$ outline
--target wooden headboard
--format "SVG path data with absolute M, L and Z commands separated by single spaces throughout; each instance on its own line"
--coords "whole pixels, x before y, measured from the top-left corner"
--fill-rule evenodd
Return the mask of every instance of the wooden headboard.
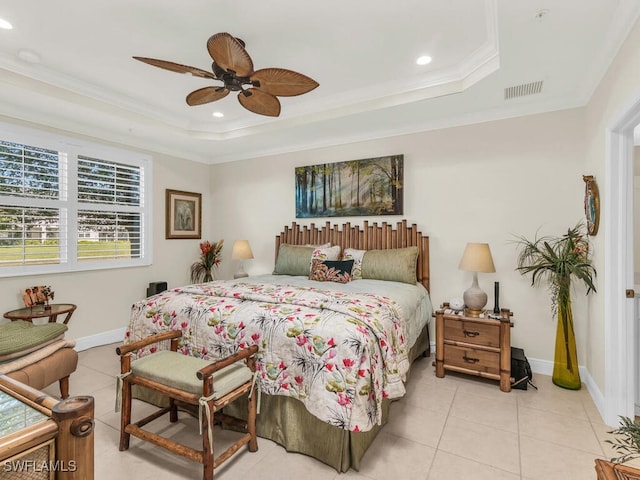
M 422 235 L 415 224 L 408 226 L 406 219 L 396 223 L 396 228 L 384 221 L 380 226 L 375 221 L 371 226 L 365 219 L 362 229 L 358 226 L 351 226 L 350 222 L 344 223 L 341 227 L 336 224 L 332 225 L 328 220 L 323 227 L 316 227 L 313 222 L 308 226 L 301 226 L 293 222 L 291 227 L 285 226 L 283 231 L 276 236 L 275 249 L 276 260 L 281 244 L 301 245 L 330 243 L 334 245 L 340 245 L 342 249 L 351 248 L 366 250 L 402 248 L 409 246 L 417 246 L 419 251 L 416 271 L 417 281 L 423 284 L 426 289 L 430 292 L 429 259 L 429 237 Z

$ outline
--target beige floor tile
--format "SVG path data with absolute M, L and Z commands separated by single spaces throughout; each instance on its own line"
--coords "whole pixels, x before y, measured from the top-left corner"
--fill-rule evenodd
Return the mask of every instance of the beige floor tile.
M 594 461 L 596 457 L 610 458 L 611 449 L 605 442 L 611 428 L 605 425 L 586 388 L 576 391 L 565 390 L 553 385 L 549 376 L 537 375 L 533 378 L 540 390 L 500 392 L 498 382 L 449 372 L 442 378 L 436 378 L 432 357 L 419 359 L 413 366 L 405 398 L 391 404 L 391 418 L 363 459 L 360 471 L 342 473 L 310 457 L 288 452 L 273 442 L 260 438 L 258 453 L 240 452 L 216 470 L 216 480 L 303 478 L 307 480 L 383 480 L 447 480 L 452 479 L 491 480 L 586 480 L 594 478 Z M 71 395 L 94 395 L 96 424 L 95 435 L 95 479 L 130 478 L 156 480 L 201 478 L 202 466 L 134 438 L 128 451 L 118 451 L 120 415 L 114 412 L 115 394 L 115 377 L 120 371 L 114 344 L 79 352 L 80 365 L 71 378 Z M 163 417 L 149 426 L 195 447 L 200 445 L 196 419 L 183 412 L 177 425 L 170 425 Z M 215 438 L 216 449 L 232 443 L 235 432 L 219 431 Z M 155 407 L 134 399 L 134 413 L 138 419 L 152 412 Z M 56 383 L 46 389 L 49 394 L 60 396 Z
M 585 399 L 590 399 L 589 394 L 586 388 L 577 391 L 564 389 L 553 384 L 550 376 L 538 375 L 533 378 L 539 390 L 537 390 L 531 388 L 517 396 L 518 405 L 520 406 L 547 411 L 573 417 L 584 420 L 589 420 L 584 404 Z
M 522 470 L 522 477 L 531 480 L 587 480 L 595 478 L 594 464 L 596 456 L 590 453 L 552 443 L 541 441 L 530 437 L 520 436 L 520 443 Z
M 472 422 L 516 433 L 518 432 L 518 423 L 517 404 L 503 396 L 497 396 L 493 398 L 482 396 L 473 396 L 469 395 L 461 389 L 456 395 L 450 412 L 450 416 L 466 421 Z
M 443 451 L 498 468 L 498 469 L 518 474 L 520 469 L 518 442 L 518 434 L 463 420 L 455 417 L 449 417 L 446 424 L 438 449 Z
M 459 480 L 463 479 L 476 480 L 520 480 L 520 475 L 500 470 L 494 467 L 458 456 L 439 450 L 436 454 L 427 480 Z
M 437 411 L 419 407 L 414 404 L 407 402 L 404 399 L 393 403 L 390 407 L 389 421 L 384 428 L 384 432 L 435 448 L 440 440 L 447 416 L 447 410 Z
M 520 435 L 531 437 L 540 440 L 561 445 L 569 445 L 573 448 L 591 453 L 595 456 L 602 456 L 603 452 L 600 443 L 591 423 L 577 418 L 551 412 L 524 407 L 519 407 L 518 416 Z
M 436 450 L 428 446 L 402 438 L 391 435 L 383 431 L 365 454 L 359 473 L 375 480 L 404 479 L 426 479 L 432 461 Z

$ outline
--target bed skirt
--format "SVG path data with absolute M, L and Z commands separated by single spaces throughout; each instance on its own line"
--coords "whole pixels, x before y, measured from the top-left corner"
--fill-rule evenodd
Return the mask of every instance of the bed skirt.
M 260 413 L 257 417 L 257 433 L 259 437 L 269 439 L 283 446 L 287 451 L 305 454 L 317 459 L 341 472 L 345 472 L 352 468 L 359 471 L 362 458 L 388 419 L 390 400 L 383 401 L 383 423 L 366 432 L 353 432 L 336 427 L 319 420 L 308 412 L 300 401 L 291 397 L 267 395 L 262 394 L 261 398 Z M 419 357 L 430 355 L 430 342 L 427 324 L 410 351 L 411 363 Z M 241 399 L 224 408 L 235 416 L 246 417 L 246 403 Z M 420 362 L 417 368 L 425 368 L 425 362 Z

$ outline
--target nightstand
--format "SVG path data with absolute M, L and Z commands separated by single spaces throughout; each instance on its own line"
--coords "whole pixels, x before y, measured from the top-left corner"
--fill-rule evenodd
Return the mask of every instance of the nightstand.
M 444 304 L 442 308 L 435 313 L 436 321 L 436 376 L 440 378 L 444 377 L 447 370 L 498 380 L 502 391 L 511 392 L 510 370 L 511 360 L 510 329 L 512 325 L 510 319 L 513 314 L 507 309 L 502 309 L 498 320 L 486 317 L 473 317 L 457 314 L 448 308 L 448 304 Z

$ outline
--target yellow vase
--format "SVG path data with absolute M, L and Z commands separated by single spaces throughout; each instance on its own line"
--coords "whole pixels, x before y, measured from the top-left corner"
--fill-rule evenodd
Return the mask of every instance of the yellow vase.
M 581 388 L 581 382 L 578 365 L 571 304 L 570 298 L 565 305 L 558 305 L 558 316 L 555 351 L 554 364 L 552 379 L 554 384 L 563 388 L 577 390 Z

